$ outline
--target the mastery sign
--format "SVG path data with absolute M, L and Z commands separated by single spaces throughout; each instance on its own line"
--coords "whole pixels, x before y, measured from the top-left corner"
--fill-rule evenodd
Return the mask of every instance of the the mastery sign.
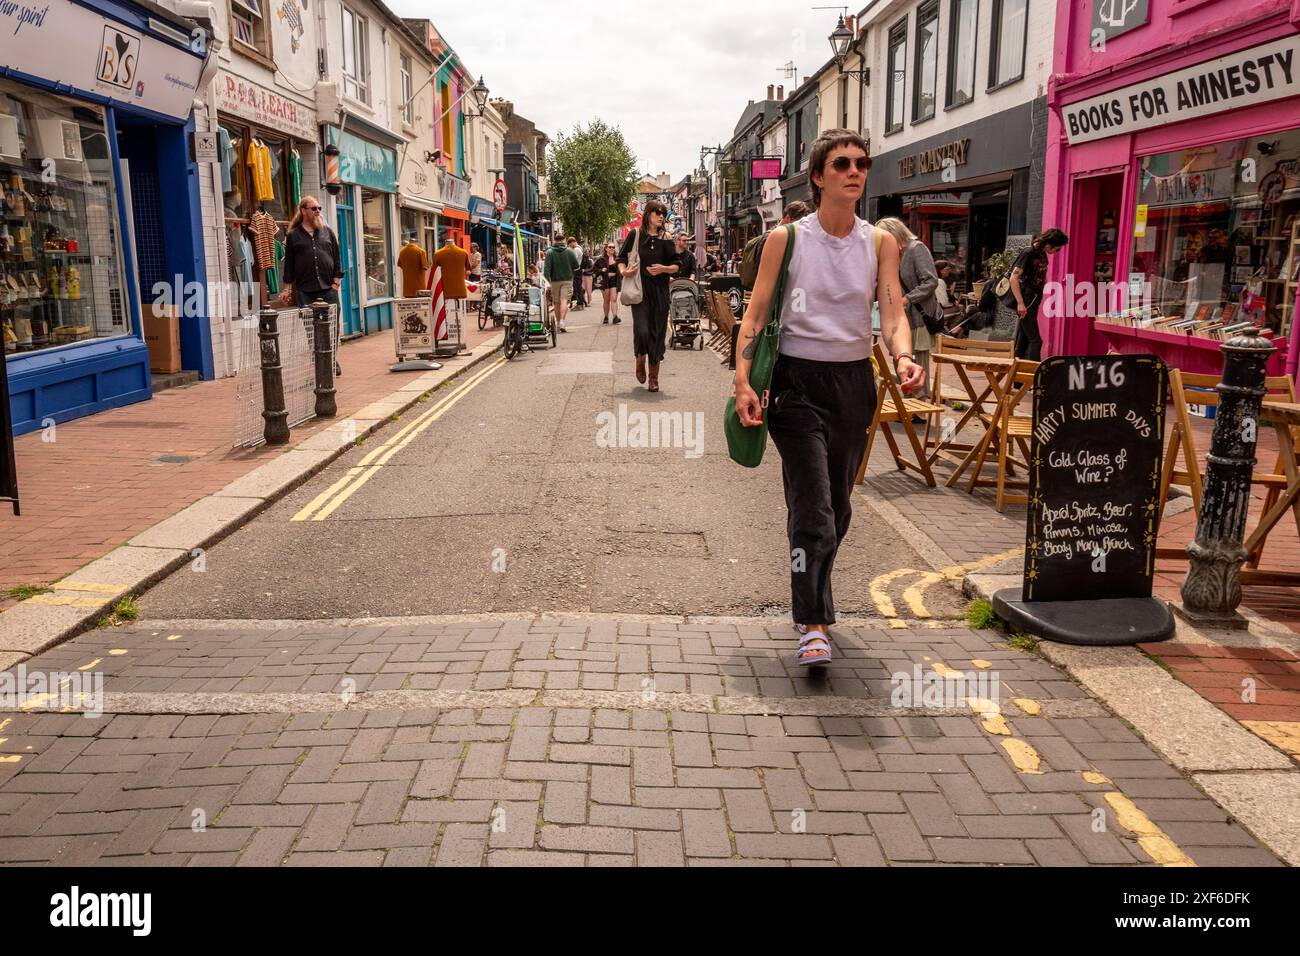
M 1024 590 L 1024 602 L 1151 597 L 1154 559 L 1159 523 L 1159 497 L 1167 387 L 1167 367 L 1155 356 L 1112 355 L 1087 357 L 1055 357 L 1041 363 L 1035 378 Z
M 1242 108 L 1300 94 L 1300 33 L 1279 40 L 1243 50 L 1182 70 L 1060 107 L 1062 122 L 1071 145 Z

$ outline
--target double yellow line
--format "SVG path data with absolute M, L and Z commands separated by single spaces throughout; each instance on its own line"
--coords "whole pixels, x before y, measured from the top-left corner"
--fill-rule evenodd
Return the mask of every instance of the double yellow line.
M 397 454 L 485 379 L 503 365 L 506 360 L 502 357 L 482 371 L 473 375 L 446 397 L 414 419 L 369 453 L 339 480 L 324 491 L 294 516 L 291 521 L 323 521 L 332 514 Z

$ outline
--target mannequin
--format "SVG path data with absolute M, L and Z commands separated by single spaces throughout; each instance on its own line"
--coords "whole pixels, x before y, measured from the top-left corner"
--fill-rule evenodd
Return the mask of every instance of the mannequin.
M 452 300 L 462 300 L 468 297 L 466 282 L 468 267 L 468 252 L 459 246 L 449 237 L 446 243 L 434 254 L 432 262 L 434 269 L 441 270 L 445 298 Z
M 408 233 L 406 245 L 399 252 L 398 265 L 402 272 L 402 295 L 408 298 L 416 296 L 420 290 L 425 288 L 429 261 L 426 251 L 418 245 L 415 233 Z

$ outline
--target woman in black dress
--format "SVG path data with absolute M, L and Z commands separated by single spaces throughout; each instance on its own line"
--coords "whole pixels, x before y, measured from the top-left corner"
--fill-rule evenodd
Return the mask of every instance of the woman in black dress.
M 612 318 L 613 324 L 620 324 L 621 320 L 618 315 L 618 294 L 621 283 L 621 272 L 617 259 L 617 247 L 612 241 L 605 245 L 601 255 L 595 263 L 595 288 L 601 292 L 603 301 L 603 324 L 609 324 Z
M 628 235 L 617 258 L 625 277 L 632 273 L 627 266 L 634 239 L 639 241 L 640 269 L 643 293 L 642 303 L 632 306 L 634 325 L 634 347 L 636 358 L 636 375 L 638 382 L 647 383 L 647 358 L 649 363 L 648 391 L 659 392 L 658 374 L 665 352 L 671 276 L 678 272 L 677 257 L 674 241 L 664 230 L 667 208 L 662 202 L 652 200 L 646 204 L 641 226 Z

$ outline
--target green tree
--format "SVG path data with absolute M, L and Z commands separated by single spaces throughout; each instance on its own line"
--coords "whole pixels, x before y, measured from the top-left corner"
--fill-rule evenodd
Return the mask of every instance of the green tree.
M 595 118 L 585 129 L 579 125 L 569 134 L 560 133 L 548 151 L 549 193 L 555 212 L 568 235 L 577 235 L 584 244 L 602 241 L 629 219 L 628 207 L 634 197 L 639 180 L 636 159 L 619 129 Z

